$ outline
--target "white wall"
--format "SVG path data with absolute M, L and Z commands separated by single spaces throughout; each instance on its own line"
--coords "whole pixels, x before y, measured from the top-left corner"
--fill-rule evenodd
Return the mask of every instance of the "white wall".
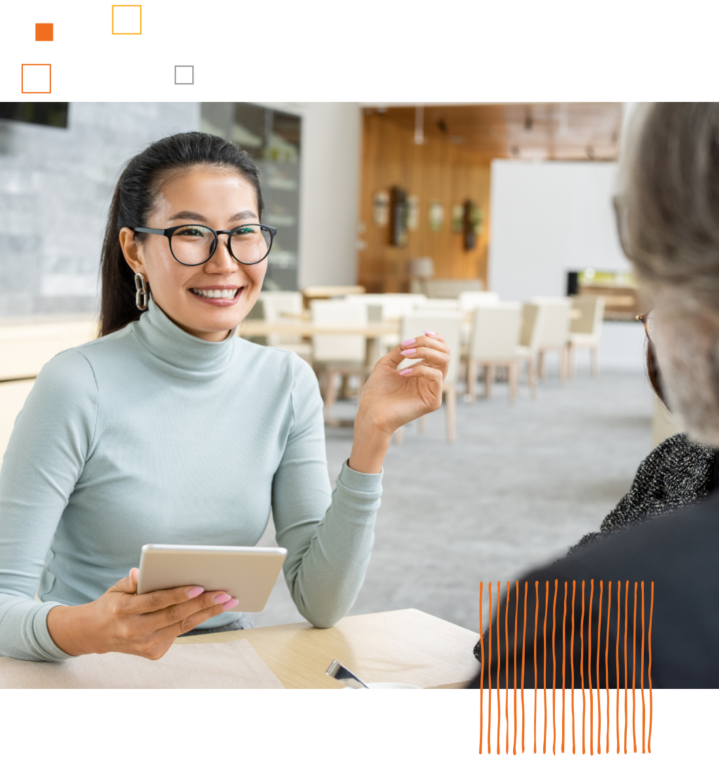
M 504 299 L 525 301 L 535 296 L 562 296 L 566 294 L 566 272 L 588 268 L 627 272 L 632 267 L 621 251 L 615 228 L 611 199 L 615 191 L 617 164 L 592 162 L 538 162 L 495 160 L 491 168 L 491 238 L 489 252 L 489 287 Z M 607 368 L 644 370 L 644 334 L 640 323 L 624 322 L 605 322 L 600 350 L 600 363 Z
M 491 165 L 491 239 L 489 251 L 489 288 L 509 300 L 525 300 L 538 295 L 566 295 L 566 271 L 588 268 L 628 271 L 630 267 L 620 248 L 615 229 L 611 203 L 617 170 L 616 163 L 578 162 L 535 162 L 496 160 Z
M 266 105 L 302 116 L 300 244 L 299 286 L 320 285 L 354 285 L 357 277 L 356 240 L 360 178 L 361 130 L 361 108 L 358 103 L 340 102 L 306 102 L 302 103 L 268 102 Z

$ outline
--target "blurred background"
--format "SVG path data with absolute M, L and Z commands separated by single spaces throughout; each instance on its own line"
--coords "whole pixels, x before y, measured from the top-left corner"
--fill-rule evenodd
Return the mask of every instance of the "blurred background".
M 54 354 L 96 336 L 100 249 L 111 195 L 124 163 L 154 140 L 178 131 L 201 130 L 225 137 L 249 152 L 261 168 L 266 223 L 277 227 L 262 298 L 238 332 L 256 343 L 285 347 L 306 359 L 316 370 L 325 402 L 327 450 L 332 483 L 350 450 L 358 392 L 377 358 L 400 340 L 434 327 L 452 341 L 453 360 L 442 410 L 398 433 L 385 462 L 384 494 L 370 569 L 353 614 L 416 607 L 476 631 L 479 581 L 515 579 L 533 565 L 558 556 L 598 524 L 628 490 L 638 464 L 658 441 L 680 429 L 653 396 L 645 374 L 643 328 L 634 318 L 644 311 L 615 231 L 612 202 L 624 127 L 634 105 L 616 103 L 440 104 L 282 103 L 22 103 L 0 103 L 0 456 L 4 453 L 14 421 L 42 364 Z M 301 620 L 281 580 L 264 612 L 253 617 L 258 626 Z M 271 522 L 261 544 L 274 542 Z

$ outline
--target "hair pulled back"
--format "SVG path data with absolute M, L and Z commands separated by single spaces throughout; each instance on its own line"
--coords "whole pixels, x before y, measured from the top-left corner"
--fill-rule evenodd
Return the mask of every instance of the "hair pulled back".
M 175 172 L 186 170 L 199 165 L 234 170 L 254 186 L 257 198 L 258 214 L 262 215 L 263 206 L 258 169 L 249 155 L 234 144 L 219 137 L 201 132 L 189 132 L 172 135 L 155 142 L 130 160 L 118 181 L 111 204 L 103 243 L 101 259 L 101 292 L 100 335 L 104 336 L 118 330 L 141 316 L 135 302 L 134 274 L 124 258 L 119 239 L 121 227 L 146 227 L 149 216 L 155 206 L 163 182 Z M 142 241 L 146 236 L 135 232 L 135 238 Z

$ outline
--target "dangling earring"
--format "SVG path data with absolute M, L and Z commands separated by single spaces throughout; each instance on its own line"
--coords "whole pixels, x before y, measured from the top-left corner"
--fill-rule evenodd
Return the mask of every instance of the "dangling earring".
M 143 275 L 137 272 L 134 276 L 136 291 L 136 305 L 139 310 L 146 310 L 148 306 L 148 301 L 149 293 L 148 286 Z

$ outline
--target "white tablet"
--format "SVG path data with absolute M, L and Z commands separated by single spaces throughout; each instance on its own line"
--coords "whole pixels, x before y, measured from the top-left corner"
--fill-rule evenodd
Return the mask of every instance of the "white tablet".
M 186 586 L 201 586 L 207 591 L 223 590 L 240 602 L 230 611 L 243 612 L 258 612 L 264 609 L 288 551 L 282 548 L 215 546 L 187 546 L 146 544 L 142 549 L 137 594 Z

